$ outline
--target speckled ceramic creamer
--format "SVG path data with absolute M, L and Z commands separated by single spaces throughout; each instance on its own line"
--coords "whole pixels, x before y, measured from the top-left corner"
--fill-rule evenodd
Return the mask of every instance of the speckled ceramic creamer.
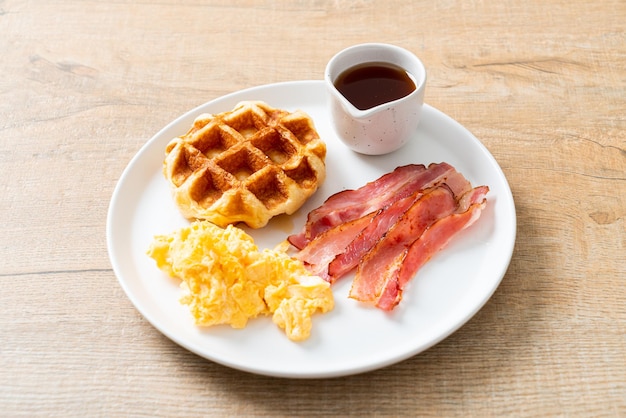
M 400 148 L 415 137 L 423 105 L 426 80 L 426 71 L 421 61 L 411 52 L 395 45 L 376 43 L 354 45 L 341 51 L 331 58 L 326 67 L 324 78 L 329 98 L 330 117 L 336 133 L 343 143 L 353 150 L 362 154 L 375 155 L 387 154 Z M 357 109 L 335 86 L 335 81 L 342 72 L 356 65 L 370 62 L 389 63 L 405 69 L 417 87 L 410 94 L 399 99 L 384 103 L 365 110 Z

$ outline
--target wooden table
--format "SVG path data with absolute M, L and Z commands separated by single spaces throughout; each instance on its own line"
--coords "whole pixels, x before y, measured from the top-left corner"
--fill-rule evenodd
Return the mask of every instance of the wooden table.
M 0 1 L 0 216 L 2 228 L 0 264 L 0 416 L 178 416 L 293 415 L 550 416 L 626 416 L 626 3 L 622 0 L 578 1 L 292 1 L 30 1 Z M 497 159 L 510 184 L 517 207 L 517 239 L 510 267 L 494 296 L 466 325 L 436 346 L 399 364 L 365 374 L 326 380 L 292 380 L 259 376 L 226 368 L 188 352 L 159 333 L 139 314 L 116 280 L 107 253 L 105 231 L 107 209 L 115 185 L 129 160 L 152 135 L 180 114 L 211 99 L 251 86 L 290 80 L 320 79 L 327 60 L 337 51 L 353 44 L 372 41 L 393 43 L 412 50 L 425 62 L 429 75 L 426 102 L 453 117 L 475 134 Z

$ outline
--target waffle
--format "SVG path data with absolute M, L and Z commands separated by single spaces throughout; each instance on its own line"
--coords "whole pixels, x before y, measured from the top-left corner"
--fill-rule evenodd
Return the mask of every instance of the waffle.
M 314 193 L 325 178 L 325 164 L 326 146 L 319 136 L 310 117 L 302 111 L 290 112 L 273 108 L 260 101 L 246 101 L 240 103 L 231 111 L 218 114 L 203 114 L 197 117 L 189 131 L 185 135 L 173 139 L 167 146 L 163 170 L 165 176 L 171 183 L 174 199 L 182 214 L 188 219 L 204 219 L 221 226 L 243 222 L 253 229 L 265 226 L 272 217 L 283 213 L 292 214 Z

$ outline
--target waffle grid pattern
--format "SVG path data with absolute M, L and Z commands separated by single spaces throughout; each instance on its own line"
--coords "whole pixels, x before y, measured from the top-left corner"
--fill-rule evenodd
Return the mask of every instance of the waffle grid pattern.
M 203 114 L 197 117 L 191 128 L 185 135 L 175 138 L 167 145 L 164 166 L 164 175 L 171 183 L 175 201 L 184 216 L 191 219 L 205 219 L 221 226 L 243 222 L 253 228 L 263 228 L 272 217 L 283 213 L 292 214 L 314 193 L 325 178 L 325 164 L 326 146 L 319 136 L 310 117 L 300 110 L 292 113 L 273 108 L 262 102 L 240 102 L 232 111 L 215 115 Z

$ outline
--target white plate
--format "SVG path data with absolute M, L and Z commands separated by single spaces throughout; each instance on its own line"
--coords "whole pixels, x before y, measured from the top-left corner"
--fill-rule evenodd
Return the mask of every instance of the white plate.
M 485 147 L 466 129 L 444 114 L 426 104 L 416 138 L 399 151 L 383 156 L 364 156 L 350 151 L 336 139 L 326 113 L 326 98 L 322 81 L 298 81 L 261 86 L 233 93 L 204 104 L 173 121 L 146 143 L 125 169 L 113 194 L 107 218 L 107 243 L 112 266 L 126 294 L 145 318 L 164 335 L 192 352 L 220 364 L 253 373 L 283 377 L 311 378 L 330 377 L 360 373 L 389 365 L 410 357 L 440 342 L 469 320 L 489 299 L 505 274 L 512 255 L 516 232 L 516 213 L 510 188 L 498 164 Z M 260 248 L 272 248 L 289 234 L 300 230 L 309 211 L 318 206 L 331 194 L 347 188 L 357 188 L 403 164 L 447 161 L 476 185 L 489 185 L 488 204 L 478 221 L 455 237 L 450 245 L 430 260 L 410 283 L 399 306 L 390 314 L 347 298 L 352 276 L 346 276 L 333 286 L 336 306 L 330 313 L 315 316 L 311 338 L 301 343 L 290 342 L 269 317 L 253 319 L 243 331 L 221 326 L 204 329 L 194 326 L 186 307 L 179 303 L 181 292 L 176 282 L 159 271 L 145 252 L 155 234 L 169 233 L 188 223 L 179 213 L 171 199 L 169 187 L 161 172 L 165 146 L 174 137 L 185 133 L 196 116 L 203 112 L 217 113 L 229 110 L 241 100 L 262 100 L 273 106 L 291 110 L 302 109 L 312 117 L 319 133 L 327 144 L 327 179 L 314 196 L 294 215 L 275 218 L 263 230 L 249 231 Z

